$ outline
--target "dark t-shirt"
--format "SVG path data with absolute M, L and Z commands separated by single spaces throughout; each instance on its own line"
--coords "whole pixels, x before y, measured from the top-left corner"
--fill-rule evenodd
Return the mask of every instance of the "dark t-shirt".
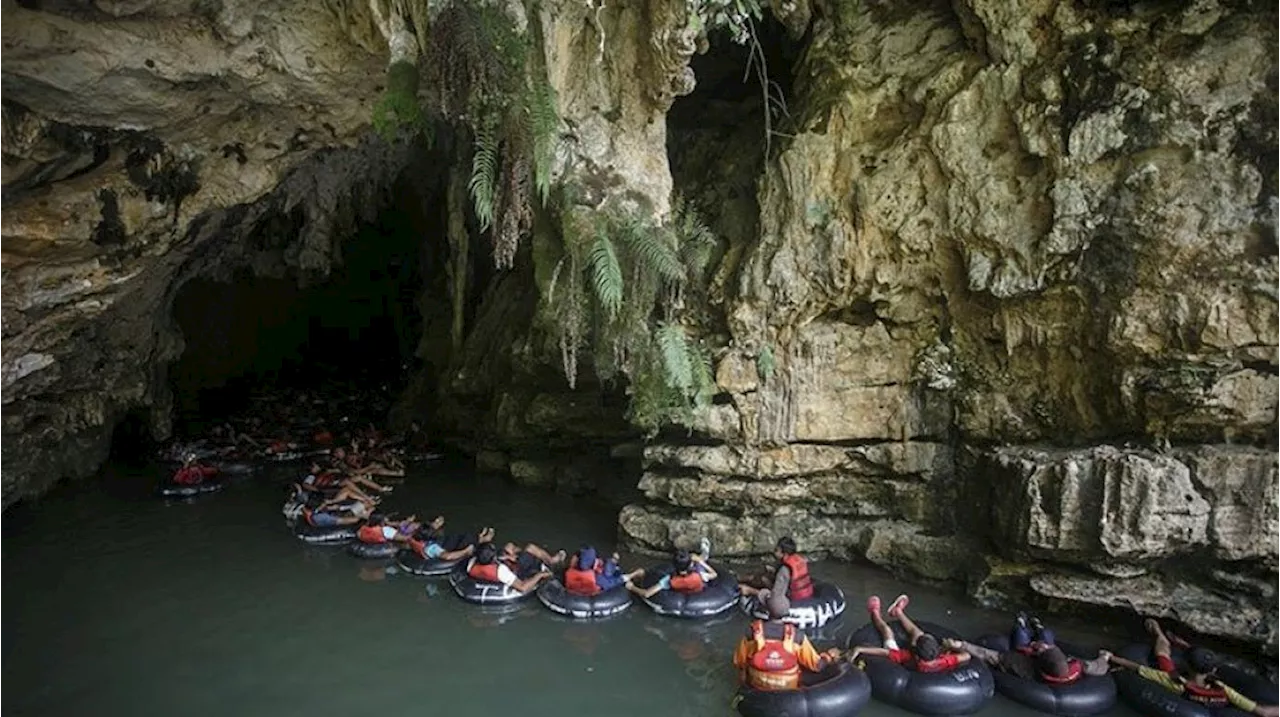
M 1011 650 L 1001 653 L 997 667 L 1001 671 L 1028 680 L 1036 680 L 1038 675 L 1033 657 L 1016 651 Z

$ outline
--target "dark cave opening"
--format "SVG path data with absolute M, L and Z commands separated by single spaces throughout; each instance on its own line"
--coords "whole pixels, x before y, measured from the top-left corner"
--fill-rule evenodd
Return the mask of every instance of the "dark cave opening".
M 769 15 L 754 27 L 759 49 L 735 43 L 726 32 L 712 33 L 707 51 L 691 59 L 697 85 L 691 94 L 676 100 L 667 116 L 667 149 L 675 192 L 696 206 L 707 224 L 722 240 L 722 254 L 713 257 L 712 266 L 737 255 L 732 249 L 750 244 L 758 232 L 759 209 L 756 196 L 767 153 L 775 154 L 794 130 L 790 116 L 795 64 L 803 48 L 803 40 L 792 40 L 783 25 Z
M 445 268 L 449 243 L 431 240 L 444 234 L 444 213 L 441 203 L 401 181 L 389 206 L 341 244 L 341 257 L 324 282 L 302 287 L 294 276 L 276 278 L 256 276 L 246 267 L 236 272 L 230 282 L 199 278 L 188 281 L 173 298 L 172 313 L 186 343 L 182 356 L 167 369 L 173 401 L 175 439 L 199 438 L 231 416 L 250 416 L 261 421 L 263 436 L 283 428 L 272 423 L 285 412 L 271 402 L 295 403 L 319 423 L 349 419 L 383 424 L 391 404 L 417 371 L 444 368 L 429 346 L 447 341 L 449 310 Z

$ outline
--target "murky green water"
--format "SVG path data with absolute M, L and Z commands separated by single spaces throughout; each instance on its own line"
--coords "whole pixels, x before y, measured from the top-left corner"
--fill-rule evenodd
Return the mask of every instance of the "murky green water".
M 5 715 L 186 715 L 431 714 L 458 717 L 518 714 L 527 717 L 578 715 L 644 716 L 728 715 L 733 688 L 730 653 L 746 622 L 740 614 L 713 626 L 655 617 L 641 603 L 613 620 L 595 624 L 566 622 L 533 601 L 512 615 L 491 615 L 458 599 L 444 582 L 402 575 L 348 556 L 342 548 L 307 547 L 286 530 L 279 510 L 288 473 L 265 474 L 198 503 L 166 505 L 150 496 L 155 473 L 115 466 L 95 484 L 62 488 L 35 506 L 20 506 L 3 516 L 3 708 Z M 465 469 L 441 465 L 419 469 L 388 499 L 388 509 L 445 514 L 454 529 L 493 524 L 499 537 L 570 549 L 587 540 L 607 549 L 615 538 L 614 512 L 598 504 L 516 489 L 499 479 L 473 476 Z M 939 592 L 904 586 L 879 571 L 822 563 L 814 572 L 843 586 L 851 609 L 836 630 L 841 637 L 865 621 L 857 606 L 871 590 L 889 599 L 905 588 L 913 593 L 913 614 L 975 634 L 1006 628 L 1006 616 L 970 608 Z M 981 714 L 999 716 L 1036 714 L 997 696 Z M 907 714 L 874 701 L 863 715 Z M 1078 639 L 1096 637 L 1067 627 L 1060 634 Z

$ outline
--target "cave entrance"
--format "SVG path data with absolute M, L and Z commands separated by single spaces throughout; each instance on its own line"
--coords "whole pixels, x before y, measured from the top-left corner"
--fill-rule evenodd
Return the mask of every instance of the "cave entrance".
M 258 418 L 270 434 L 273 417 L 281 415 L 279 402 L 291 403 L 295 413 L 313 410 L 316 421 L 358 420 L 383 424 L 391 404 L 414 372 L 422 369 L 419 353 L 425 322 L 448 327 L 448 302 L 441 277 L 448 242 L 426 240 L 444 235 L 443 208 L 409 188 L 397 186 L 393 203 L 341 245 L 341 261 L 322 284 L 302 287 L 294 277 L 264 278 L 243 269 L 228 282 L 194 278 L 183 286 L 173 300 L 173 316 L 185 339 L 185 351 L 168 370 L 174 402 L 175 438 L 198 438 L 231 416 Z M 432 319 L 436 312 L 447 318 Z
M 767 148 L 774 154 L 794 129 L 790 118 L 794 68 L 804 45 L 790 38 L 785 27 L 767 12 L 765 18 L 753 27 L 756 44 L 738 45 L 726 31 L 711 33 L 707 51 L 690 60 L 697 84 L 693 92 L 676 100 L 667 115 L 667 150 L 675 191 L 697 206 L 708 226 L 726 241 L 725 251 L 751 243 L 758 232 L 757 182 L 763 170 Z M 713 265 L 719 264 L 720 257 L 713 257 Z

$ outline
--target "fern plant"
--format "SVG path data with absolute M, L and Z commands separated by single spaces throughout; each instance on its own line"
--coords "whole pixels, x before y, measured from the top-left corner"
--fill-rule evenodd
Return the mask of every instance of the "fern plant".
M 546 202 L 550 194 L 555 146 L 559 123 L 555 93 L 548 80 L 540 47 L 539 26 L 533 22 L 523 34 L 501 4 L 451 0 L 440 9 L 423 41 L 429 86 L 436 95 L 435 102 L 445 117 L 470 126 L 474 141 L 469 191 L 480 230 L 492 233 L 495 265 L 502 269 L 512 267 L 520 239 L 531 231 L 534 201 Z
M 677 199 L 670 220 L 661 224 L 646 220 L 640 211 L 591 211 L 576 206 L 561 212 L 562 235 L 542 292 L 542 314 L 554 329 L 564 373 L 571 386 L 576 386 L 579 351 L 589 349 L 596 376 L 604 382 L 625 375 L 630 395 L 629 420 L 653 434 L 664 423 L 688 423 L 694 408 L 709 401 L 714 392 L 710 354 L 701 343 L 690 338 L 681 322 L 681 300 L 686 292 L 703 284 L 707 265 L 716 241 L 691 205 Z M 554 257 L 543 256 L 544 264 Z

